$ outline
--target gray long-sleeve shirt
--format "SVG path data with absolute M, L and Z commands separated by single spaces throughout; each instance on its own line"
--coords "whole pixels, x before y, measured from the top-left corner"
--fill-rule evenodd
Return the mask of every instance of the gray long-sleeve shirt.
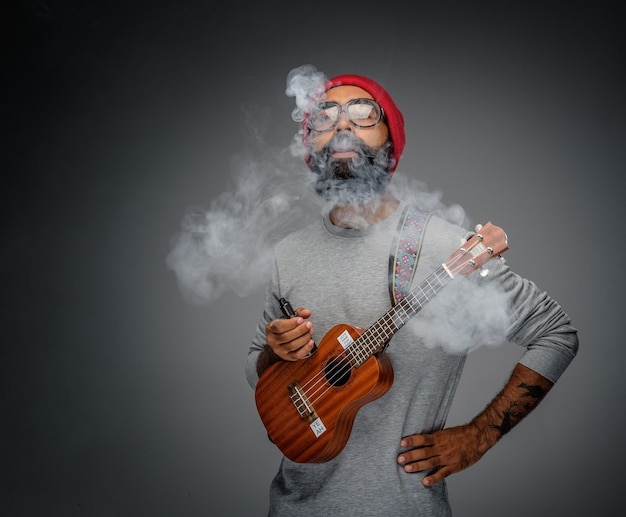
M 284 458 L 270 489 L 270 515 L 292 517 L 325 516 L 438 516 L 451 515 L 445 481 L 427 489 L 421 482 L 425 474 L 406 474 L 396 461 L 401 436 L 443 429 L 461 374 L 467 351 L 474 345 L 469 342 L 458 347 L 445 347 L 445 340 L 455 336 L 455 332 L 446 333 L 450 307 L 465 296 L 455 286 L 456 279 L 415 317 L 416 325 L 408 324 L 396 333 L 387 349 L 395 374 L 394 384 L 385 395 L 361 408 L 356 416 L 349 440 L 341 453 L 327 463 L 299 464 Z M 265 342 L 265 324 L 281 315 L 275 296 L 287 298 L 294 307 L 305 307 L 311 310 L 317 341 L 337 322 L 367 328 L 389 309 L 388 266 L 391 245 L 403 206 L 390 217 L 374 226 L 359 230 L 335 227 L 327 216 L 314 224 L 287 237 L 276 246 L 273 278 L 267 292 L 265 310 L 250 348 L 245 373 L 251 386 L 257 385 L 256 360 Z M 483 289 L 498 301 L 493 318 L 482 308 L 483 317 L 469 323 L 467 308 L 459 308 L 469 335 L 481 337 L 500 331 L 498 321 L 506 304 L 506 324 L 502 324 L 500 339 L 526 347 L 519 362 L 555 382 L 576 355 L 578 344 L 576 331 L 559 305 L 531 282 L 512 272 L 503 259 L 491 259 L 484 268 L 489 270 L 485 277 L 472 273 L 475 289 Z M 413 284 L 417 284 L 448 259 L 468 231 L 433 216 L 424 231 L 423 242 Z M 442 330 L 437 335 L 431 330 L 438 327 Z

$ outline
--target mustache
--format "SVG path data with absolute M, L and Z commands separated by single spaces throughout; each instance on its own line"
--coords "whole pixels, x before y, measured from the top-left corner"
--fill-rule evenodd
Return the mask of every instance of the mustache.
M 332 154 L 335 152 L 347 152 L 352 151 L 362 158 L 373 158 L 376 154 L 376 150 L 367 145 L 360 139 L 350 132 L 344 131 L 337 134 L 324 146 L 320 152 L 321 155 L 328 159 L 332 159 Z
M 368 175 L 372 173 L 372 168 L 382 172 L 383 169 L 387 174 L 392 163 L 391 152 L 392 142 L 388 140 L 381 148 L 374 148 L 369 146 L 359 138 L 349 131 L 343 131 L 336 134 L 318 151 L 311 150 L 310 156 L 310 165 L 313 172 L 326 176 L 336 171 L 343 177 L 349 170 L 351 175 Z M 334 158 L 332 153 L 340 153 L 353 151 L 355 155 L 349 158 Z

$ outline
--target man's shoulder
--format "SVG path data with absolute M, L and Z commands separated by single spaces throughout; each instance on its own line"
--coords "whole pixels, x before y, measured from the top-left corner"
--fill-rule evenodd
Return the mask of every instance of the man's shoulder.
M 464 237 L 471 233 L 467 228 L 458 223 L 453 222 L 445 218 L 441 215 L 435 212 L 431 213 L 428 225 L 430 231 L 441 236 L 450 236 L 454 238 L 459 238 Z

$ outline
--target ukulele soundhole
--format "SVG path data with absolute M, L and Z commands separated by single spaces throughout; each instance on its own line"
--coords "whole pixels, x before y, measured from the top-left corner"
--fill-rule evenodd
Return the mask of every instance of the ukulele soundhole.
M 327 363 L 324 370 L 327 381 L 333 386 L 337 387 L 345 385 L 351 377 L 351 365 L 349 360 L 345 357 L 339 356 L 335 356 Z

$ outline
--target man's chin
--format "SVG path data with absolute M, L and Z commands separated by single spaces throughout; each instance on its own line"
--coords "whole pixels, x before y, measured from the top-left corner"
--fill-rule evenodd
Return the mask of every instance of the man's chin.
M 340 179 L 347 179 L 355 177 L 355 173 L 351 170 L 349 160 L 347 159 L 342 159 L 338 160 L 333 160 L 334 170 L 334 174 L 335 178 Z

